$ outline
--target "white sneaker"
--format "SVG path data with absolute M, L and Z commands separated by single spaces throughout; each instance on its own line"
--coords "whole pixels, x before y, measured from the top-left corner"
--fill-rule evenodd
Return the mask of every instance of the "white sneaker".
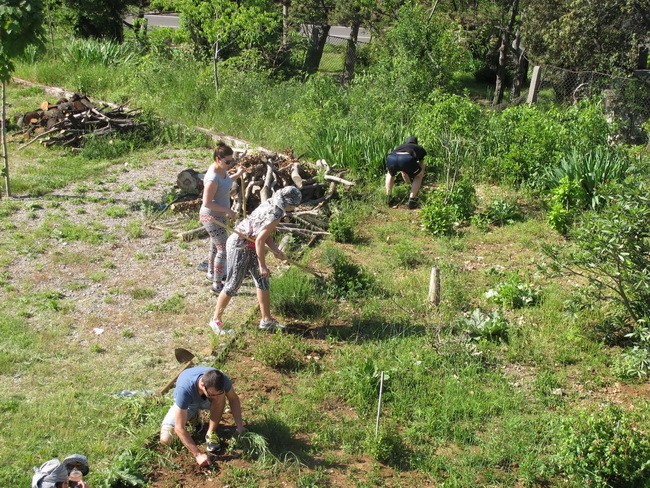
M 162 425 L 160 433 L 160 443 L 164 445 L 169 445 L 172 441 L 174 437 L 174 427 L 170 425 Z
M 276 319 L 272 319 L 267 321 L 264 320 L 260 321 L 259 329 L 271 332 L 278 331 L 278 330 L 282 332 L 286 330 L 286 326 L 278 323 Z
M 233 335 L 235 330 L 231 329 L 224 330 L 223 325 L 221 320 L 217 320 L 211 319 L 209 325 L 212 330 L 217 336 L 228 335 Z

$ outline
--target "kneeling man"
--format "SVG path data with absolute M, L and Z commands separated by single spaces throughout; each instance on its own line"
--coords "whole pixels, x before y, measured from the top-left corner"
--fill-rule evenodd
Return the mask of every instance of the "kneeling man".
M 241 405 L 240 400 L 233 387 L 230 378 L 222 372 L 214 368 L 203 366 L 197 366 L 186 370 L 179 375 L 174 392 L 174 403 L 166 415 L 161 426 L 160 440 L 161 444 L 168 444 L 172 441 L 174 433 L 178 435 L 181 441 L 194 456 L 198 464 L 206 467 L 210 462 L 208 455 L 201 452 L 189 433 L 186 427 L 187 422 L 198 417 L 200 410 L 209 410 L 210 414 L 209 426 L 206 436 L 206 450 L 213 455 L 221 450 L 221 446 L 216 430 L 224 411 L 226 397 L 235 421 L 237 433 L 245 432 L 241 415 Z

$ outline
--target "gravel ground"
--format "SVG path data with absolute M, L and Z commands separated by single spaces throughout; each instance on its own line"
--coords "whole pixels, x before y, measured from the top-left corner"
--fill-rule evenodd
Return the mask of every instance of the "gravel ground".
M 215 339 L 208 326 L 215 301 L 203 272 L 197 271 L 196 266 L 206 257 L 208 242 L 206 238 L 185 243 L 175 237 L 181 225 L 188 223 L 196 215 L 175 215 L 167 211 L 154 222 L 154 214 L 141 210 L 145 202 L 160 204 L 175 184 L 177 174 L 186 167 L 204 168 L 209 164 L 209 151 L 166 150 L 150 163 L 116 165 L 104 176 L 93 181 L 78 183 L 40 199 L 24 199 L 21 210 L 14 214 L 15 229 L 6 237 L 15 239 L 22 232 L 30 233 L 52 219 L 58 222 L 47 242 L 38 241 L 46 250 L 40 254 L 17 253 L 9 271 L 9 282 L 19 290 L 63 295 L 66 312 L 58 313 L 34 311 L 27 319 L 36 327 L 60 326 L 62 322 L 70 327 L 69 341 L 81 347 L 100 347 L 105 350 L 104 361 L 120 365 L 126 382 L 141 365 L 160 366 L 157 376 L 164 378 L 177 368 L 173 355 L 173 347 L 183 346 L 195 352 L 206 351 Z M 104 233 L 114 237 L 109 241 L 97 244 L 56 237 L 62 226 L 61 221 L 80 226 L 101 225 Z M 229 326 L 240 327 L 254 312 L 255 301 L 252 288 L 247 286 L 227 309 L 224 322 Z M 130 237 L 127 228 L 139 224 L 143 232 L 139 238 Z M 168 226 L 175 229 L 172 239 L 163 229 Z M 152 387 L 148 385 L 125 384 L 125 388 Z M 81 186 L 89 189 L 80 195 Z M 125 353 L 131 359 L 124 363 Z M 116 209 L 122 216 L 114 217 Z

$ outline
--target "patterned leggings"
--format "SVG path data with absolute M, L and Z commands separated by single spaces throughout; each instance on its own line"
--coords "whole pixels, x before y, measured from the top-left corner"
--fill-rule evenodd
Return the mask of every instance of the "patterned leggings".
M 215 217 L 209 214 L 200 214 L 200 220 L 210 237 L 210 247 L 208 257 L 208 269 L 213 271 L 213 281 L 217 283 L 221 282 L 225 274 L 226 258 L 226 243 L 228 236 L 225 228 L 215 222 L 220 222 L 225 225 L 226 221 L 226 217 Z
M 269 279 L 260 275 L 259 266 L 255 249 L 251 247 L 252 243 L 249 243 L 235 234 L 232 234 L 227 241 L 227 276 L 224 288 L 225 293 L 231 297 L 236 295 L 247 273 L 251 275 L 255 284 L 256 288 L 264 291 L 269 289 Z

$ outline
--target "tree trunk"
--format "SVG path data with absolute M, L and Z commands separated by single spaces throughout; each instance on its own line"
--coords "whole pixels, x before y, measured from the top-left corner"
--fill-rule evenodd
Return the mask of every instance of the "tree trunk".
M 524 56 L 524 51 L 521 47 L 521 32 L 519 28 L 516 33 L 513 49 L 517 57 L 517 62 L 516 73 L 513 81 L 512 92 L 513 99 L 521 96 L 521 87 L 525 84 L 528 70 L 528 61 Z
M 6 84 L 3 80 L 2 85 L 2 106 L 1 119 L 2 123 L 1 132 L 1 139 L 3 152 L 4 168 L 3 172 L 5 179 L 6 193 L 7 197 L 11 197 L 10 187 L 9 170 L 7 149 L 6 138 Z
M 499 60 L 496 77 L 495 91 L 492 105 L 497 105 L 502 103 L 505 84 L 506 68 L 508 49 L 510 41 L 510 37 L 517 17 L 519 0 L 513 0 L 511 10 L 510 20 L 502 35 L 502 41 L 499 50 Z
M 285 0 L 282 2 L 283 12 L 282 17 L 283 21 L 282 42 L 282 47 L 287 48 L 289 24 L 288 22 L 289 14 L 289 10 L 290 0 Z
M 357 44 L 360 25 L 360 20 L 354 20 L 351 26 L 350 36 L 347 42 L 347 45 L 343 78 L 343 83 L 348 84 L 352 81 L 355 72 Z
M 325 45 L 331 26 L 329 25 L 313 25 L 311 29 L 310 41 L 310 45 L 306 54 L 304 71 L 308 74 L 312 74 L 317 72 L 319 67 Z

